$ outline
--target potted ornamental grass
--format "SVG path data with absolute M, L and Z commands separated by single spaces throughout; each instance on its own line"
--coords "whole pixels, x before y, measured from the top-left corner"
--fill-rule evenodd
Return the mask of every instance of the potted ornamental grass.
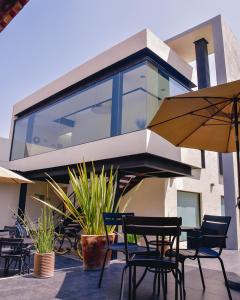
M 120 210 L 120 206 L 121 196 L 117 202 L 115 202 L 115 198 L 117 185 L 117 173 L 111 168 L 109 172 L 106 172 L 104 166 L 102 168 L 100 173 L 97 173 L 93 164 L 90 172 L 87 171 L 86 164 L 84 163 L 78 165 L 76 170 L 68 168 L 68 172 L 71 186 L 75 197 L 75 206 L 64 190 L 51 178 L 49 178 L 48 182 L 55 193 L 62 202 L 65 208 L 65 212 L 64 213 L 50 204 L 38 199 L 40 202 L 44 203 L 49 207 L 68 218 L 80 224 L 83 233 L 81 236 L 83 263 L 84 270 L 97 270 L 102 267 L 105 254 L 106 239 L 103 218 L 102 216 L 103 212 L 116 212 Z M 114 241 L 115 236 L 114 232 L 115 226 L 110 226 L 108 229 L 109 235 L 108 237 L 110 242 Z M 121 211 L 124 211 L 127 205 L 128 201 L 121 206 Z M 107 266 L 110 260 L 111 254 L 110 252 L 109 254 L 106 265 Z
M 34 254 L 34 276 L 39 278 L 43 278 L 52 277 L 54 274 L 55 259 L 54 246 L 54 241 L 55 229 L 53 219 L 52 211 L 45 206 L 44 206 L 42 210 L 41 214 L 37 221 L 38 222 L 33 222 L 29 217 L 25 215 L 23 221 L 25 225 L 28 229 L 29 234 L 33 242 L 36 251 Z

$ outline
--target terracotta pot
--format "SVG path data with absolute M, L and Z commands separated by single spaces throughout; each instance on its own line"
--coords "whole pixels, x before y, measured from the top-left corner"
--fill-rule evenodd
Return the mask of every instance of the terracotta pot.
M 101 269 L 103 264 L 106 251 L 107 240 L 105 235 L 82 235 L 81 238 L 82 247 L 83 261 L 83 269 L 86 270 L 97 270 Z M 109 251 L 106 262 L 105 266 L 106 268 L 109 264 L 111 257 L 111 251 Z M 115 236 L 115 234 L 109 234 L 109 239 L 110 243 L 113 243 Z
M 43 253 L 45 254 L 39 253 L 35 253 L 34 256 L 34 276 L 40 278 L 46 278 L 51 277 L 54 275 L 55 257 L 55 253 L 53 252 L 49 253 Z

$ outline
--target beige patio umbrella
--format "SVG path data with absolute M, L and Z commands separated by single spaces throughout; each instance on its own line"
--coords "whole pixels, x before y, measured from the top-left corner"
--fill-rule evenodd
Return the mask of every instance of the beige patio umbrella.
M 165 99 L 148 127 L 150 129 L 177 146 L 220 152 L 236 152 L 237 156 L 238 182 L 239 194 L 237 205 L 240 209 L 240 172 L 239 149 L 239 130 L 240 108 L 240 80 L 209 88 L 207 88 L 177 96 L 165 98 Z
M 2 167 L 0 167 L 0 183 L 8 183 L 15 184 L 28 183 L 33 183 L 33 182 L 14 172 Z

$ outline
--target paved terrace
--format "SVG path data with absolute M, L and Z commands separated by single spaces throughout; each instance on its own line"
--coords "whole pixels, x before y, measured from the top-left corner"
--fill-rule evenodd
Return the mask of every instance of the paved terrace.
M 17 299 L 20 300 L 45 300 L 49 299 L 82 300 L 113 300 L 118 299 L 119 295 L 120 281 L 121 272 L 124 262 L 114 261 L 106 272 L 103 281 L 103 285 L 101 289 L 96 288 L 99 276 L 99 272 L 84 272 L 80 262 L 75 259 L 62 257 L 58 257 L 56 265 L 57 269 L 54 277 L 47 279 L 35 279 L 32 275 L 22 276 L 16 276 L 9 278 L 4 278 L 0 279 L 0 299 L 11 300 Z M 190 262 L 186 268 L 186 281 L 187 299 L 196 300 L 224 300 L 228 299 L 218 262 L 209 259 L 207 260 L 202 260 L 203 270 L 206 283 L 206 291 L 203 292 L 197 267 L 195 262 Z M 240 276 L 240 252 L 232 251 L 225 251 L 223 255 L 224 262 L 229 275 L 234 272 Z M 156 296 L 152 296 L 152 289 L 153 275 L 149 273 L 137 291 L 137 299 L 143 300 L 160 299 Z M 174 299 L 174 295 L 173 280 L 169 278 L 168 300 Z M 231 291 L 234 300 L 240 299 L 240 292 Z M 127 291 L 127 280 L 126 282 L 126 293 Z M 127 299 L 127 294 L 124 298 Z

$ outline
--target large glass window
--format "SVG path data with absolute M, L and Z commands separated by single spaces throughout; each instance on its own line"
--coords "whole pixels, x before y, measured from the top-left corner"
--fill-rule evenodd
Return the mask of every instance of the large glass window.
M 186 92 L 186 89 L 173 79 L 158 70 L 158 68 L 149 62 L 146 62 L 123 73 L 122 109 L 122 128 L 121 133 L 125 133 L 143 129 L 147 127 L 160 105 L 162 100 L 166 97 L 171 95 L 171 96 Z
M 101 83 L 81 92 L 77 92 L 58 102 L 44 109 L 37 111 L 26 118 L 17 120 L 15 127 L 14 138 L 12 149 L 12 160 L 43 153 L 50 151 L 80 144 L 92 141 L 110 136 L 111 128 L 112 85 L 112 78 Z
M 122 72 L 118 72 L 112 77 L 93 85 L 86 89 L 78 90 L 67 95 L 57 101 L 34 112 L 16 120 L 13 138 L 11 159 L 13 160 L 85 143 L 119 134 L 145 129 L 158 109 L 163 99 L 168 96 L 186 92 L 186 88 L 169 76 L 164 73 L 156 66 L 146 60 L 141 63 Z M 112 110 L 112 102 L 114 106 Z

